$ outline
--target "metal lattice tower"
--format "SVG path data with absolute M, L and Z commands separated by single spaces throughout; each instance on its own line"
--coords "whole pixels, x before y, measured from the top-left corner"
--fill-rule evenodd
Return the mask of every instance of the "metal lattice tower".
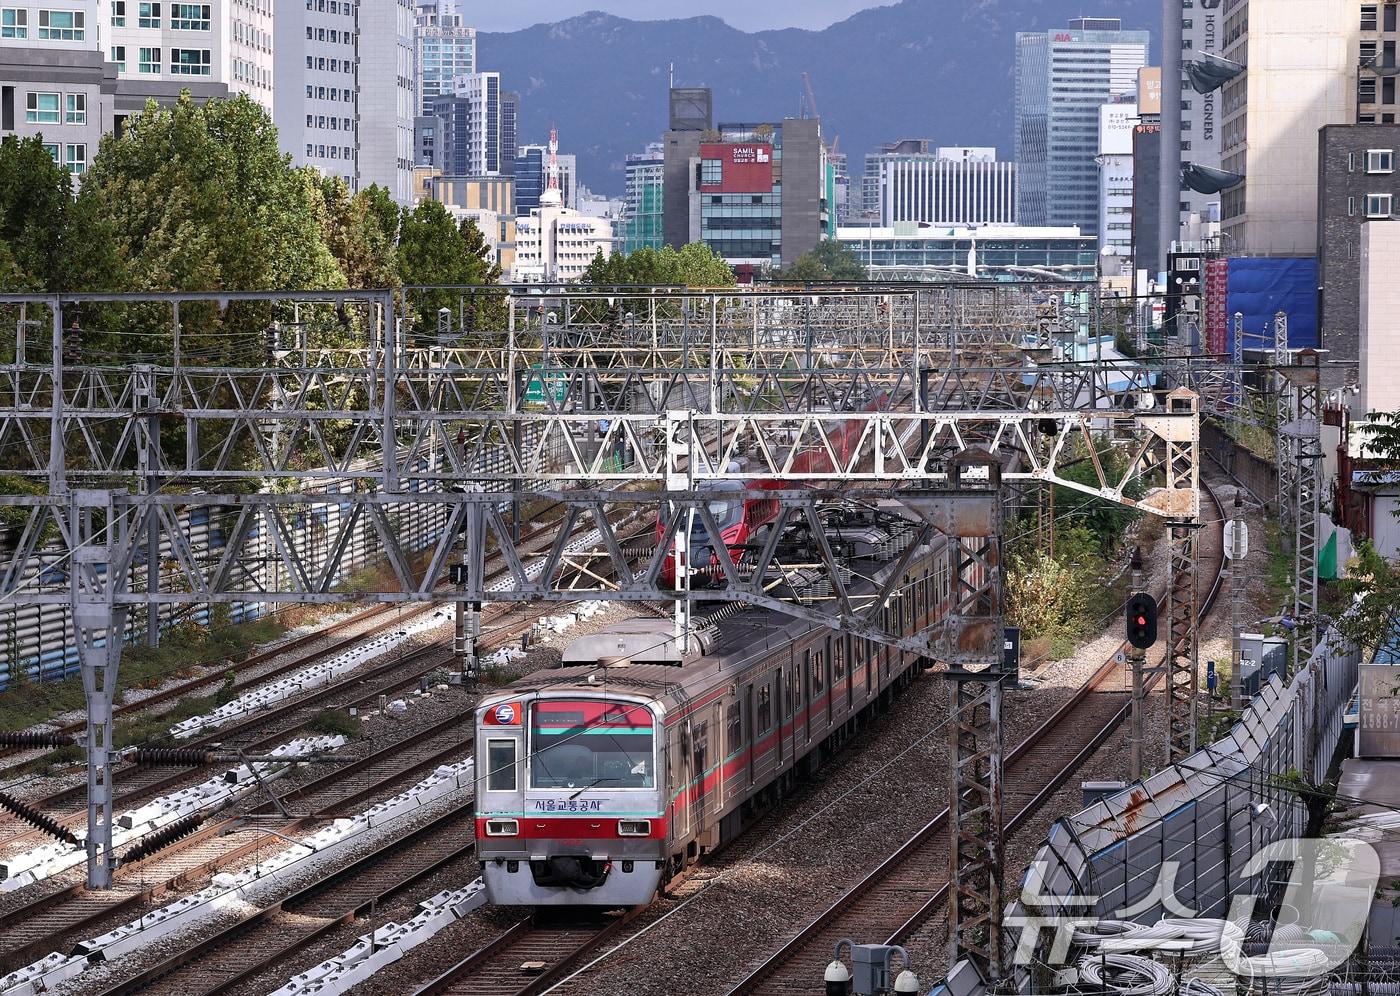
M 1275 314 L 1274 326 L 1275 454 L 1277 484 L 1276 507 L 1286 538 L 1290 532 L 1296 486 L 1295 471 L 1296 465 L 1291 438 L 1286 428 L 1294 419 L 1294 407 L 1290 385 L 1284 369 L 1289 365 L 1288 317 L 1281 311 Z
M 1294 671 L 1302 668 L 1310 658 L 1317 642 L 1318 580 L 1318 526 L 1322 480 L 1320 355 L 1314 350 L 1303 350 L 1283 372 L 1297 405 L 1295 418 L 1290 418 L 1282 433 L 1296 459 L 1291 513 L 1295 587 L 1294 616 L 1300 624 L 1294 638 Z
M 1195 553 L 1196 534 L 1200 526 L 1197 504 L 1185 513 L 1169 520 L 1170 568 L 1167 597 L 1167 640 L 1165 665 L 1167 681 L 1166 747 L 1168 762 L 1176 762 L 1195 751 L 1198 683 L 1198 646 L 1197 577 Z M 1166 470 L 1170 487 L 1197 487 L 1199 471 L 1197 460 L 1199 420 L 1178 426 L 1187 435 L 1166 441 L 1167 451 Z M 1169 411 L 1196 415 L 1198 399 L 1192 392 L 1178 389 L 1167 396 Z

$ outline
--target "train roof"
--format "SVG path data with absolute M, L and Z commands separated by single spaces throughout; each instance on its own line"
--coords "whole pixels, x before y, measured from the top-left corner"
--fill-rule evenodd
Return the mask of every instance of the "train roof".
M 775 609 L 752 607 L 729 614 L 721 611 L 721 618 L 700 629 L 682 654 L 672 633 L 673 620 L 657 617 L 630 617 L 593 634 L 579 637 L 566 648 L 564 667 L 531 673 L 483 700 L 480 709 L 513 695 L 548 692 L 562 695 L 611 691 L 679 705 L 730 679 L 737 670 L 791 644 L 820 625 Z M 896 565 L 905 547 L 897 546 L 879 555 L 850 559 L 853 575 L 846 585 L 851 594 L 871 593 Z M 610 657 L 617 661 L 601 667 L 597 661 Z

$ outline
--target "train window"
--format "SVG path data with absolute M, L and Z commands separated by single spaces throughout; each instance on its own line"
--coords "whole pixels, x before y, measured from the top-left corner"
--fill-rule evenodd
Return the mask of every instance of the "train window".
M 816 651 L 811 654 L 811 668 L 812 690 L 814 695 L 822 692 L 825 686 L 824 655 L 822 651 Z
M 742 740 L 741 717 L 742 713 L 740 704 L 736 703 L 728 706 L 726 715 L 728 731 L 728 745 L 731 752 L 738 748 Z
M 595 700 L 546 699 L 537 703 L 531 711 L 532 750 L 530 756 L 531 785 L 536 788 L 578 788 L 603 784 L 610 788 L 654 788 L 654 716 L 645 706 Z
M 833 666 L 834 682 L 838 682 L 844 679 L 846 674 L 846 665 L 844 647 L 846 637 L 838 636 L 833 647 Z
M 517 787 L 516 762 L 516 739 L 490 739 L 488 743 L 487 759 L 488 763 L 487 788 L 491 791 L 515 791 Z
M 759 687 L 758 694 L 757 713 L 758 733 L 767 733 L 772 727 L 771 693 L 768 685 Z

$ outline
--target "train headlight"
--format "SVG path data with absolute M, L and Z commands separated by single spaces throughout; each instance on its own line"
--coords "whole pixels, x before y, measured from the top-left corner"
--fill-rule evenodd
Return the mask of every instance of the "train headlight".
M 514 819 L 487 819 L 485 827 L 486 836 L 514 836 L 519 834 L 519 822 Z
M 618 832 L 620 836 L 649 836 L 651 832 L 651 820 L 618 820 Z

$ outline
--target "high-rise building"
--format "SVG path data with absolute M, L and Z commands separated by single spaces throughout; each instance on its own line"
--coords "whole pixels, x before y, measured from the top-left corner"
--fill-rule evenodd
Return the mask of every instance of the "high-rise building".
M 1122 30 L 1118 18 L 1072 18 L 1067 29 L 1016 34 L 1016 152 L 1018 192 L 1017 218 L 1021 224 L 1032 226 L 1078 226 L 1085 235 L 1098 235 L 1099 168 L 1095 161 L 1098 145 L 1098 108 L 1116 96 L 1136 94 L 1139 69 L 1146 65 L 1149 39 L 1148 32 Z
M 178 3 L 137 0 L 99 0 L 97 20 L 106 57 L 117 66 L 117 88 L 114 111 L 114 126 L 120 129 L 126 117 L 143 109 L 148 98 L 171 104 L 185 88 L 198 100 L 245 92 L 270 112 L 274 111 L 274 20 L 271 0 L 232 3 Z
M 1246 68 L 1221 89 L 1221 169 L 1243 178 L 1221 192 L 1221 226 L 1231 253 L 1313 256 L 1317 245 L 1318 165 L 1318 130 L 1326 125 L 1354 122 L 1357 108 L 1357 71 L 1361 20 L 1357 0 L 1237 0 L 1225 9 L 1222 57 Z
M 0 33 L 0 96 L 3 100 L 0 134 L 29 138 L 39 135 L 52 158 L 75 175 L 83 173 L 97 150 L 102 134 L 112 129 L 114 98 L 117 82 L 112 64 L 105 63 L 98 41 L 97 5 L 95 0 L 68 0 L 45 4 L 42 11 L 32 5 L 3 8 L 3 29 Z
M 518 137 L 520 106 L 520 95 L 513 91 L 502 92 L 500 99 L 501 119 L 500 131 L 501 161 L 500 173 L 507 175 L 513 174 L 518 147 Z
M 1359 355 L 1359 340 L 1362 229 L 1378 221 L 1389 222 L 1400 212 L 1400 172 L 1396 166 L 1400 153 L 1400 125 L 1390 124 L 1325 125 L 1318 134 L 1319 190 L 1317 236 L 1320 347 L 1329 351 L 1328 360 L 1355 363 Z
M 281 8 L 275 22 L 275 72 L 278 83 L 274 99 L 274 118 L 282 151 L 292 156 L 296 165 L 310 165 L 325 175 L 342 177 L 353 191 L 360 188 L 359 139 L 357 134 L 359 86 L 356 73 L 358 27 L 353 4 L 340 0 L 315 0 L 313 7 L 292 3 Z
M 1215 169 L 1220 168 L 1221 130 L 1221 95 L 1219 90 L 1199 94 L 1189 86 L 1183 86 L 1181 101 L 1181 154 L 1183 162 Z M 1219 0 L 1208 1 L 1182 11 L 1183 60 L 1220 56 L 1224 36 L 1225 7 Z M 1206 221 L 1218 220 L 1220 195 L 1200 192 L 1185 187 L 1180 193 L 1182 224 L 1186 225 L 1193 214 Z M 1157 88 L 1160 94 L 1160 75 Z
M 516 211 L 523 216 L 540 205 L 540 199 L 547 185 L 547 174 L 549 153 L 546 145 L 525 145 L 518 148 L 514 173 L 516 180 L 515 189 Z M 558 177 L 563 206 L 577 210 L 577 167 L 576 156 L 572 154 L 557 154 Z
M 379 0 L 358 5 L 359 107 L 358 121 L 360 185 L 379 184 L 400 204 L 412 204 L 412 171 L 414 155 L 413 123 L 418 107 L 414 92 L 414 15 L 412 0 Z
M 879 180 L 879 217 L 881 226 L 891 226 L 898 222 L 910 221 L 952 225 L 1012 225 L 1015 220 L 1015 196 L 1016 168 L 1014 163 L 997 161 L 993 148 L 945 148 L 921 152 L 883 152 L 875 157 Z
M 615 235 L 612 222 L 604 218 L 587 216 L 566 206 L 561 192 L 557 132 L 552 129 L 546 158 L 546 184 L 538 205 L 526 215 L 516 217 L 516 255 L 512 279 L 518 282 L 571 281 L 579 279 L 596 255 L 610 256 L 613 250 Z
M 1100 212 L 1098 228 L 1104 275 L 1111 276 L 1131 274 L 1133 259 L 1134 171 L 1133 139 L 1134 129 L 1139 122 L 1137 104 L 1124 101 L 1102 105 L 1099 109 L 1099 198 Z
M 485 176 L 511 172 L 509 168 L 503 169 L 504 136 L 502 98 L 499 72 L 478 72 L 458 76 L 455 80 L 455 97 L 466 102 L 466 130 L 465 158 L 454 167 L 463 175 Z M 513 128 L 514 117 L 512 112 L 511 123 Z
M 626 232 L 623 251 L 631 253 L 645 247 L 660 248 L 664 243 L 664 189 L 665 145 L 659 142 L 650 144 L 645 152 L 628 154 L 625 163 L 626 185 Z
M 433 100 L 439 96 L 454 94 L 454 80 L 457 76 L 476 72 L 476 29 L 465 24 L 462 17 L 447 0 L 421 0 L 417 6 L 415 20 L 415 78 L 419 108 L 416 114 L 429 115 Z
M 690 241 L 690 191 L 692 187 L 692 161 L 698 156 L 701 137 L 713 126 L 713 97 L 710 88 L 672 87 L 668 94 L 668 130 L 664 137 L 664 177 L 663 182 L 664 216 L 663 222 L 665 243 L 678 248 Z
M 834 178 L 816 118 L 786 119 L 779 124 L 720 124 L 718 140 L 701 140 L 684 175 L 688 193 L 683 225 L 673 218 L 670 191 L 673 149 L 668 133 L 663 190 L 666 242 L 675 246 L 700 240 L 732 264 L 750 267 L 789 266 L 824 239 L 835 236 Z M 684 234 L 673 242 L 673 232 Z
M 1361 3 L 1359 13 L 1359 62 L 1357 124 L 1395 124 L 1397 120 L 1397 41 L 1400 37 L 1400 16 L 1396 3 L 1388 1 L 1383 3 Z

